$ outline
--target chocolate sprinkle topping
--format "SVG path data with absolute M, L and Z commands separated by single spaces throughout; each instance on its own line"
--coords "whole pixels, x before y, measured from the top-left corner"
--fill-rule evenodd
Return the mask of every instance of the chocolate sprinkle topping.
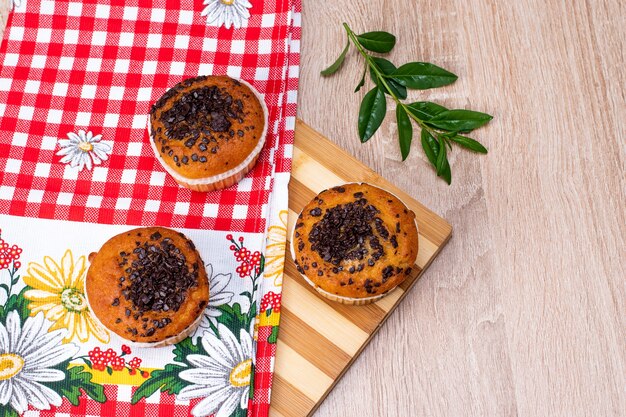
M 314 224 L 308 238 L 311 245 L 311 249 L 317 252 L 324 261 L 337 265 L 346 260 L 363 260 L 369 253 L 370 257 L 368 263 L 372 266 L 376 260 L 384 255 L 384 250 L 376 234 L 388 233 L 387 229 L 382 225 L 382 220 L 376 216 L 379 212 L 374 206 L 367 204 L 364 198 L 344 205 L 338 205 L 327 210 L 321 220 Z M 319 210 L 321 215 L 321 209 L 315 207 L 310 214 L 314 215 L 314 210 Z
M 383 282 L 384 282 L 389 278 L 394 275 L 394 267 L 390 265 L 383 269 L 382 274 Z
M 150 236 L 151 242 L 146 242 L 132 251 L 137 256 L 126 271 L 128 275 L 127 283 L 122 292 L 126 299 L 131 301 L 136 319 L 145 311 L 161 311 L 178 310 L 185 299 L 187 290 L 192 287 L 197 285 L 198 279 L 198 267 L 189 270 L 185 257 L 169 238 L 163 239 L 158 242 L 162 237 L 160 233 L 156 232 Z M 128 318 L 132 312 L 127 308 L 125 313 Z
M 315 217 L 319 217 L 322 213 L 322 211 L 318 206 L 310 211 L 310 215 Z
M 166 134 L 170 139 L 181 140 L 190 136 L 196 139 L 201 132 L 205 132 L 209 129 L 214 132 L 228 132 L 232 124 L 231 120 L 241 118 L 243 110 L 241 101 L 235 104 L 232 97 L 225 89 L 221 90 L 216 86 L 206 86 L 186 92 L 175 101 L 172 107 L 160 114 L 160 120 L 166 128 Z

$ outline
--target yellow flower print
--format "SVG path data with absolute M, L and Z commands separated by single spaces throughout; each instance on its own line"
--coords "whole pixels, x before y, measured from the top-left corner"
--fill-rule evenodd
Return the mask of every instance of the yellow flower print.
M 276 286 L 282 286 L 284 264 L 285 260 L 285 252 L 287 233 L 288 210 L 283 210 L 279 212 L 279 224 L 270 226 L 268 230 L 267 244 L 265 256 L 265 262 L 264 277 L 273 279 Z
M 43 265 L 33 262 L 29 264 L 24 280 L 27 285 L 34 288 L 25 292 L 24 297 L 32 302 L 28 306 L 31 316 L 35 316 L 39 312 L 44 312 L 46 318 L 54 323 L 49 330 L 67 329 L 67 334 L 63 340 L 64 344 L 76 337 L 82 342 L 87 341 L 92 333 L 99 340 L 104 343 L 109 342 L 109 333 L 95 319 L 87 304 L 84 293 L 84 286 L 87 269 L 85 256 L 79 257 L 75 263 L 72 252 L 68 249 L 63 256 L 59 265 L 49 256 L 44 257 Z

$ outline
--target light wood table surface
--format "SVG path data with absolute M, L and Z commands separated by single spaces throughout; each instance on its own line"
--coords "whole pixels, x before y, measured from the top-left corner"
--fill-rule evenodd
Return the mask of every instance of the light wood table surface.
M 304 1 L 298 116 L 445 218 L 455 227 L 452 240 L 317 412 L 316 416 L 370 416 L 375 417 L 446 416 L 626 416 L 626 407 L 626 75 L 625 65 L 626 7 L 618 1 L 495 0 L 409 1 L 372 0 Z M 494 121 L 474 135 L 490 149 L 485 157 L 456 149 L 450 154 L 453 182 L 450 187 L 433 175 L 417 139 L 406 162 L 400 162 L 393 108 L 378 133 L 365 146 L 359 143 L 356 131 L 357 108 L 366 90 L 352 94 L 363 67 L 360 59 L 352 49 L 343 70 L 331 78 L 320 78 L 319 71 L 332 62 L 345 43 L 341 22 L 349 22 L 355 31 L 386 30 L 398 36 L 398 44 L 389 57 L 395 64 L 417 60 L 433 62 L 460 76 L 452 86 L 423 92 L 410 91 L 409 99 L 437 101 L 448 107 L 469 108 L 494 114 Z

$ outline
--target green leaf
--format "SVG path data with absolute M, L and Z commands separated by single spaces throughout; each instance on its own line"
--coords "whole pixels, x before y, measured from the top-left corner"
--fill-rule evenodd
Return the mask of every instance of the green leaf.
M 459 135 L 452 136 L 450 139 L 456 143 L 463 147 L 479 153 L 484 153 L 485 155 L 488 151 L 482 144 L 475 140 L 471 138 Z
M 412 127 L 411 121 L 408 116 L 406 111 L 402 105 L 398 105 L 396 108 L 396 113 L 399 137 L 399 141 L 402 158 L 403 162 L 408 157 L 410 150 L 413 132 Z
M 11 406 L 7 404 L 8 405 L 0 405 L 0 416 L 3 417 L 19 417 L 19 415 Z
M 395 45 L 396 41 L 396 37 L 388 32 L 380 31 L 375 31 L 373 32 L 369 32 L 358 35 L 356 37 L 361 45 L 365 48 L 371 51 L 381 53 L 386 53 L 391 51 Z
M 372 57 L 373 61 L 382 74 L 385 75 L 385 81 L 395 96 L 401 99 L 406 99 L 407 95 L 407 90 L 400 82 L 391 77 L 391 74 L 396 71 L 396 67 L 389 61 L 383 58 L 376 57 Z M 370 70 L 370 75 L 373 82 L 387 93 L 388 93 L 382 83 L 378 78 L 377 75 L 373 69 Z
M 354 91 L 355 93 L 359 91 L 363 87 L 365 83 L 365 79 L 367 72 L 368 67 L 366 63 L 361 79 L 358 84 Z
M 345 59 L 347 53 L 349 49 L 350 44 L 348 41 L 344 49 L 340 55 L 334 63 L 327 68 L 325 70 L 321 71 L 321 75 L 326 76 L 332 75 L 333 74 L 339 70 L 339 69 L 342 65 Z
M 381 125 L 386 113 L 386 99 L 383 92 L 380 88 L 374 88 L 367 93 L 363 99 L 359 110 L 358 125 L 359 137 L 363 143 L 370 139 Z
M 415 102 L 408 105 L 408 111 L 421 120 L 426 121 L 431 119 L 440 113 L 444 112 L 448 110 L 444 107 L 435 103 L 429 102 Z
M 439 153 L 439 146 L 438 142 L 434 140 L 434 139 L 426 129 L 422 129 L 421 134 L 421 140 L 422 146 L 427 157 L 431 164 L 436 168 L 437 161 L 437 157 Z
M 376 57 L 372 57 L 372 60 L 376 65 L 381 72 L 386 75 L 390 75 L 397 70 L 394 64 L 388 60 L 384 58 Z
M 248 327 L 252 321 L 256 320 L 257 310 L 257 303 L 255 300 L 250 307 L 250 309 L 248 313 Z
M 111 374 L 112 376 L 113 372 L 112 368 L 107 366 L 106 371 L 110 376 Z
M 92 374 L 85 371 L 85 366 L 72 366 L 68 368 L 70 361 L 66 361 L 55 368 L 62 370 L 66 375 L 64 380 L 53 382 L 40 382 L 47 386 L 60 395 L 68 399 L 71 404 L 75 405 L 79 405 L 79 400 L 82 394 L 81 389 L 85 392 L 85 394 L 94 400 L 103 403 L 107 400 L 102 385 L 92 382 Z
M 441 129 L 453 131 L 470 131 L 482 126 L 489 122 L 493 117 L 490 115 L 484 113 L 468 110 L 457 109 L 453 110 L 449 110 L 440 113 L 428 121 L 428 124 Z
M 444 69 L 432 64 L 423 62 L 412 62 L 401 66 L 396 71 L 391 74 L 395 80 L 402 81 L 402 84 L 408 88 L 421 90 L 445 86 L 454 82 L 458 78 L 455 74 L 451 73 Z
M 14 294 L 9 297 L 6 302 L 2 310 L 0 310 L 0 321 L 6 325 L 6 317 L 10 311 L 16 311 L 20 317 L 22 326 L 30 314 L 30 310 L 28 308 L 30 301 L 24 298 L 24 293 L 32 288 L 26 285 L 20 292 L 19 294 Z
M 439 153 L 437 159 L 437 163 L 436 167 L 437 175 L 441 177 L 449 184 L 451 183 L 451 172 L 449 164 L 447 157 L 446 145 L 445 138 L 441 137 L 439 139 Z
M 421 140 L 424 151 L 429 161 L 437 171 L 438 176 L 442 177 L 449 185 L 451 182 L 451 172 L 449 164 L 446 157 L 443 157 L 441 163 L 442 169 L 440 174 L 437 167 L 440 159 L 440 144 L 426 129 L 422 129 L 421 134 Z M 444 149 L 443 153 L 445 154 L 445 145 Z
M 239 405 L 237 405 L 237 407 L 233 412 L 230 417 L 247 417 L 248 413 L 247 414 L 247 410 L 241 409 Z M 252 392 L 254 390 L 250 390 L 252 394 Z
M 174 361 L 187 364 L 186 357 L 191 354 L 204 354 L 206 353 L 201 343 L 194 344 L 192 339 L 193 338 L 189 337 L 176 344 L 174 349 L 172 353 L 174 354 Z
M 446 150 L 445 141 L 444 139 L 440 137 L 439 140 L 439 153 L 437 157 L 436 166 L 436 171 L 439 176 L 443 171 L 445 164 L 447 160 L 447 154 Z
M 103 403 L 107 401 L 104 391 L 103 386 L 98 384 L 93 383 L 89 383 L 81 386 L 86 395 L 98 402 Z
M 179 372 L 186 368 L 179 365 L 167 364 L 163 370 L 153 370 L 149 379 L 148 379 L 139 386 L 131 398 L 131 404 L 135 404 L 144 398 L 147 398 L 154 394 L 157 390 L 171 394 L 178 394 L 188 383 L 178 377 Z
M 279 327 L 278 326 L 274 326 L 272 329 L 270 336 L 268 338 L 268 343 L 272 344 L 276 344 L 278 339 L 279 329 Z
M 241 307 L 239 303 L 235 303 L 232 307 L 226 304 L 218 307 L 218 308 L 222 313 L 216 320 L 223 324 L 231 329 L 248 329 L 250 324 L 250 317 L 246 314 L 241 313 Z

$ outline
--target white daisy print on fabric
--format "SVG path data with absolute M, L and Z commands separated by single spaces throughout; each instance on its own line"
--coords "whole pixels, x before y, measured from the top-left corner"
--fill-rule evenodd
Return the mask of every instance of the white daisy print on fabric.
M 247 410 L 250 391 L 250 385 L 252 369 L 252 338 L 245 328 L 240 330 L 240 342 L 229 328 L 220 323 L 217 328 L 219 337 L 209 331 L 205 332 L 201 340 L 203 346 L 208 355 L 191 354 L 185 359 L 196 368 L 181 371 L 178 377 L 192 384 L 183 388 L 177 396 L 180 400 L 188 400 L 198 398 L 203 398 L 192 410 L 193 416 L 207 416 L 215 413 L 215 417 L 229 417 L 239 407 Z
M 78 351 L 78 347 L 72 344 L 61 344 L 65 332 L 61 330 L 48 332 L 43 312 L 27 319 L 22 327 L 19 315 L 15 310 L 8 313 L 5 325 L 0 324 L 0 404 L 5 406 L 9 404 L 20 415 L 26 411 L 29 404 L 40 410 L 49 410 L 51 405 L 60 406 L 62 402 L 61 395 L 40 383 L 60 381 L 65 380 L 65 373 L 58 369 L 54 369 L 55 366 L 71 358 Z
M 207 16 L 207 23 L 211 25 L 219 27 L 223 25 L 227 30 L 232 26 L 237 29 L 241 28 L 247 21 L 250 16 L 249 9 L 253 5 L 247 0 L 204 0 L 205 7 L 202 12 L 202 16 Z
M 233 299 L 234 293 L 226 290 L 233 274 L 217 274 L 213 275 L 213 268 L 211 264 L 205 265 L 209 280 L 209 301 L 199 325 L 192 337 L 199 337 L 207 330 L 217 327 L 217 318 L 222 314 L 218 307 L 225 304 L 229 304 Z
M 87 132 L 79 129 L 78 133 L 69 132 L 67 135 L 69 139 L 62 139 L 57 142 L 61 148 L 55 155 L 62 156 L 61 163 L 69 163 L 71 167 L 78 167 L 79 171 L 86 167 L 90 171 L 94 165 L 98 165 L 107 160 L 112 151 L 111 146 L 101 141 L 103 135 L 93 135 L 91 131 Z

